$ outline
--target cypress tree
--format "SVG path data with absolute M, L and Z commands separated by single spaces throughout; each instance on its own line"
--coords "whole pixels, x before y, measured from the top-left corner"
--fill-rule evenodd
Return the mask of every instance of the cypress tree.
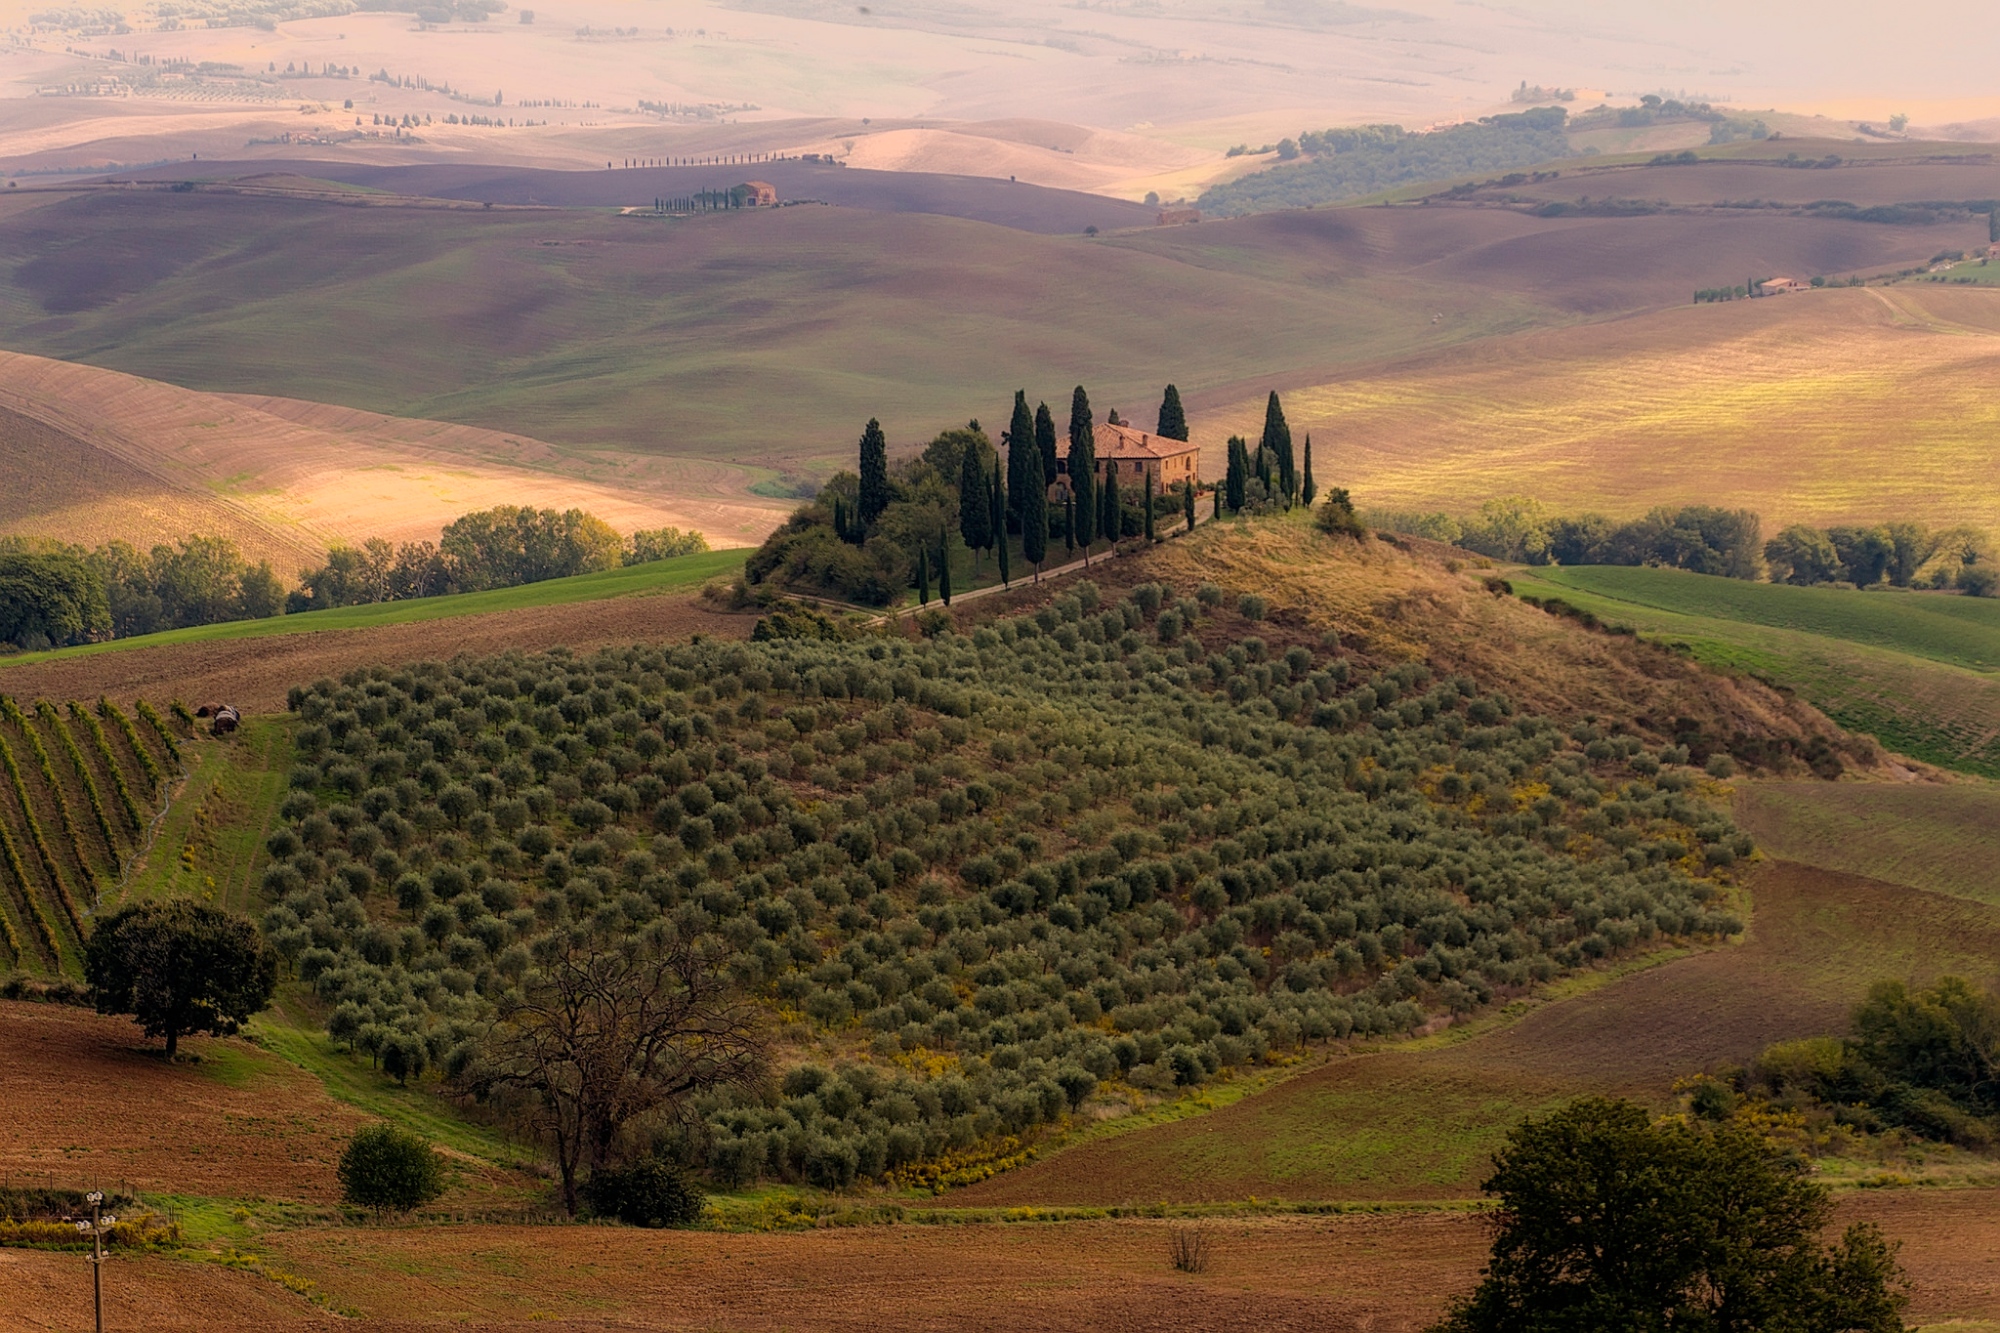
M 1034 428 L 1035 438 L 1041 457 L 1044 484 L 1052 484 L 1058 474 L 1057 438 L 1053 418 L 1046 402 L 1039 404 L 1035 415 Z
M 1007 433 L 1006 511 L 1010 530 L 1021 531 L 1021 508 L 1025 496 L 1026 462 L 1028 455 L 1036 449 L 1032 414 L 1026 404 L 1024 391 L 1017 391 L 1010 429 Z
M 974 567 L 976 573 L 978 552 L 992 543 L 991 507 L 985 471 L 977 445 L 969 442 L 963 454 L 959 487 L 959 515 L 963 540 L 974 555 Z
M 1192 532 L 1196 525 L 1194 490 L 1192 483 L 1184 483 L 1182 488 L 1183 498 L 1183 513 L 1187 530 Z
M 1228 464 L 1225 483 L 1227 506 L 1232 513 L 1239 513 L 1244 506 L 1248 479 L 1249 468 L 1246 443 L 1241 437 L 1231 436 L 1228 442 Z
M 1066 558 L 1073 558 L 1076 544 L 1074 494 L 1066 487 L 1063 496 Z
M 1122 536 L 1122 511 L 1115 472 L 1107 471 L 1102 488 L 1102 513 L 1100 521 L 1105 539 L 1115 545 Z
M 1074 390 L 1069 431 L 1068 479 L 1074 496 L 1078 527 L 1077 539 L 1083 547 L 1087 566 L 1091 546 L 1102 526 L 1098 523 L 1098 501 L 1092 413 L 1086 390 L 1080 385 Z
M 891 499 L 886 456 L 886 440 L 878 420 L 870 418 L 860 442 L 859 477 L 859 519 L 862 530 L 872 526 L 886 508 Z
M 1156 541 L 1152 475 L 1149 469 L 1144 475 L 1143 499 L 1144 503 L 1144 536 L 1149 544 Z
M 929 559 L 927 547 L 920 547 L 917 565 L 917 586 L 920 606 L 927 606 L 930 599 L 930 586 Z
M 993 542 L 997 549 L 1000 574 L 1004 583 L 1008 582 L 1008 543 L 1004 517 L 1007 507 L 1007 499 L 1002 482 L 999 462 L 996 457 L 989 494 L 990 520 Z
M 1189 439 L 1189 430 L 1177 387 L 1171 383 L 1166 387 L 1160 410 L 1156 435 L 1185 442 Z
M 847 531 L 844 506 L 842 498 L 836 494 L 833 500 L 833 526 L 836 537 L 843 541 L 847 541 Z
M 1024 559 L 1035 567 L 1037 582 L 1046 555 L 1048 532 L 1047 487 L 1042 471 L 1042 455 L 1037 447 L 1029 451 L 1024 462 L 1024 485 L 1026 489 L 1020 504 Z
M 1212 520 L 1218 520 L 1222 517 L 1223 499 L 1223 489 L 1220 485 L 1212 489 Z
M 1266 419 L 1259 451 L 1269 454 L 1277 473 L 1277 486 L 1289 507 L 1298 488 L 1292 437 L 1276 391 L 1272 391 L 1268 398 Z
M 1305 438 L 1303 453 L 1303 468 L 1300 493 L 1304 505 L 1309 508 L 1313 503 L 1317 490 L 1312 471 L 1312 440 L 1309 432 Z
M 941 530 L 938 584 L 941 601 L 947 608 L 951 604 L 952 594 L 950 575 L 949 532 Z

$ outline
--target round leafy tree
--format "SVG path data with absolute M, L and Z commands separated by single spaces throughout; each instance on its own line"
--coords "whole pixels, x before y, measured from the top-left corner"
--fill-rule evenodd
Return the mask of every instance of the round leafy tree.
M 421 1137 L 383 1122 L 358 1129 L 342 1154 L 337 1170 L 344 1202 L 380 1213 L 403 1213 L 436 1199 L 444 1190 L 444 1159 Z
M 103 920 L 91 935 L 86 952 L 86 972 L 99 1013 L 133 1015 L 148 1035 L 165 1037 L 167 1058 L 174 1058 L 182 1034 L 233 1035 L 244 1021 L 268 1004 L 276 982 L 276 956 L 261 943 L 256 927 L 247 920 L 207 906 L 186 902 L 129 905 Z

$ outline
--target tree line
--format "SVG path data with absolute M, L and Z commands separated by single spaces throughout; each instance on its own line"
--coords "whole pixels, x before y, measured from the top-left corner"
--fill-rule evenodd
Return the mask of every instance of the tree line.
M 588 512 L 503 506 L 464 515 L 444 529 L 438 542 L 392 544 L 378 537 L 355 547 L 335 545 L 321 567 L 301 571 L 298 586 L 289 590 L 267 561 L 250 562 L 227 537 L 198 534 L 144 551 L 115 540 L 90 550 L 79 545 L 15 537 L 0 538 L 0 651 L 34 651 L 202 625 L 338 607 L 506 587 L 707 551 L 703 535 L 670 527 L 636 532 L 626 539 Z
M 1379 511 L 1367 515 L 1373 525 L 1452 544 L 1497 559 L 1533 565 L 1656 565 L 1727 577 L 1805 585 L 1886 586 L 1933 590 L 1956 589 L 1976 597 L 2000 593 L 2000 560 L 1989 533 L 1969 527 L 1934 528 L 1907 522 L 1820 528 L 1793 524 L 1766 541 L 1756 512 L 1705 506 L 1654 509 L 1639 519 L 1619 522 L 1597 514 L 1558 517 L 1532 498 L 1506 497 L 1486 502 L 1475 517 L 1461 518 L 1439 512 Z
M 1116 473 L 1097 474 L 1095 413 L 1085 386 L 1073 390 L 1066 429 L 1069 462 L 1064 470 L 1055 414 L 1045 401 L 1031 410 L 1025 390 L 1015 393 L 1007 428 L 996 443 L 976 419 L 938 434 L 918 455 L 892 463 L 880 420 L 869 420 L 859 441 L 856 470 L 839 472 L 752 555 L 745 570 L 748 583 L 772 582 L 870 604 L 885 604 L 913 587 L 926 594 L 932 574 L 943 575 L 942 591 L 949 600 L 949 543 L 956 536 L 978 560 L 992 558 L 1004 579 L 1011 579 L 1014 547 L 1037 573 L 1060 543 L 1065 558 L 1081 552 L 1086 560 L 1102 545 L 1157 535 L 1159 522 L 1194 522 L 1194 492 L 1189 485 L 1156 491 L 1150 471 L 1122 485 Z M 1189 425 L 1177 389 L 1165 388 L 1153 434 L 1186 442 Z M 1111 425 L 1129 425 L 1113 409 L 1106 418 Z

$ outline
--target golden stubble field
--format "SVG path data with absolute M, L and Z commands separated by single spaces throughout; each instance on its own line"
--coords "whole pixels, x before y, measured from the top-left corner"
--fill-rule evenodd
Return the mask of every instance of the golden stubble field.
M 1770 532 L 1785 524 L 1914 519 L 1937 525 L 2000 527 L 2000 295 L 1981 290 L 1891 287 L 1816 292 L 1762 301 L 1674 308 L 1579 327 L 1500 338 L 1291 390 L 1284 398 L 1294 435 L 1314 434 L 1316 480 L 1350 488 L 1363 506 L 1473 511 L 1495 496 L 1528 495 L 1559 511 L 1635 515 L 1655 505 L 1705 503 L 1758 510 Z M 1212 456 L 1227 433 L 1257 434 L 1264 407 L 1261 395 L 1198 414 L 1198 435 Z
M 523 435 L 282 399 L 200 393 L 91 366 L 0 351 L 0 466 L 17 479 L 0 498 L 0 531 L 93 545 L 118 538 L 142 547 L 200 532 L 229 536 L 254 559 L 269 558 L 283 577 L 322 559 L 329 542 L 436 540 L 440 528 L 465 512 L 503 503 L 590 510 L 621 531 L 670 525 L 702 531 L 716 548 L 756 544 L 791 507 L 746 494 L 739 469 L 695 459 L 660 459 L 566 450 Z

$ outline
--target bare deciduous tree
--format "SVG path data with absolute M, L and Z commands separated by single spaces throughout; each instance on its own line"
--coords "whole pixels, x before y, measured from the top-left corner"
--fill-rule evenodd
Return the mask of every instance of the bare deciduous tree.
M 607 1166 L 621 1129 L 641 1116 L 660 1111 L 682 1114 L 689 1097 L 720 1087 L 752 1085 L 764 1075 L 766 1050 L 758 1017 L 702 948 L 664 925 L 642 936 L 611 939 L 581 931 L 547 937 L 538 950 L 537 964 L 502 1001 L 470 1064 L 458 1077 L 459 1087 L 481 1098 L 510 1091 L 524 1095 L 532 1121 L 554 1150 L 567 1211 L 577 1212 L 580 1169 Z

